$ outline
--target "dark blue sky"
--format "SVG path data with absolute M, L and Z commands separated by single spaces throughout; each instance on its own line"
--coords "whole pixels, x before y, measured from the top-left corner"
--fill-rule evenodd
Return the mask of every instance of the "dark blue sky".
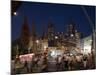
M 82 6 L 77 5 L 73 5 L 61 4 L 52 4 L 44 3 L 28 2 L 23 2 L 22 4 L 17 11 L 18 15 L 17 13 L 17 16 L 13 16 L 11 17 L 12 19 L 12 40 L 13 40 L 17 39 L 20 35 L 22 26 L 23 24 L 24 16 L 27 16 L 28 18 L 28 22 L 30 30 L 31 32 L 32 27 L 31 29 L 33 21 L 35 22 L 36 31 L 38 35 L 41 35 L 43 31 L 43 25 L 45 25 L 47 27 L 48 24 L 51 20 L 52 22 L 55 26 L 55 30 L 56 32 L 60 31 L 58 32 L 63 32 L 67 29 L 66 26 L 72 19 L 75 24 L 76 24 L 78 31 L 82 32 L 85 36 L 89 36 L 87 35 L 91 34 L 92 31 L 91 26 L 84 13 L 81 7 Z M 88 14 L 94 25 L 95 25 L 95 21 L 96 17 L 95 12 L 96 14 L 95 10 L 96 10 L 95 6 L 84 6 Z

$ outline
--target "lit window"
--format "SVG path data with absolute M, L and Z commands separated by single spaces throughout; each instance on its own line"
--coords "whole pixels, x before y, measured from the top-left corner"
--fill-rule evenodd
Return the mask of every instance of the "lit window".
M 58 36 L 55 36 L 55 39 L 58 39 Z
M 75 35 L 71 34 L 71 38 L 72 37 Z

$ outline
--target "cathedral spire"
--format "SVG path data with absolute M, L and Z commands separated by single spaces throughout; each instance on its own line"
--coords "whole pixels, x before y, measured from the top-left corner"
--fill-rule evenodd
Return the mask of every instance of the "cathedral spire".
M 25 16 L 24 19 L 22 28 L 21 35 L 21 42 L 23 46 L 24 48 L 25 46 L 25 50 L 26 49 L 29 43 L 30 32 L 29 29 L 27 16 Z
M 36 32 L 35 29 L 36 31 L 34 19 L 32 22 L 32 36 L 35 37 L 36 37 Z
M 46 28 L 44 22 L 44 20 L 42 20 L 42 38 L 43 40 L 46 36 Z
M 69 22 L 68 28 L 67 31 L 68 29 L 68 34 L 71 35 L 75 35 L 76 25 L 72 20 Z
M 26 15 L 24 18 L 22 29 L 22 35 L 26 33 L 27 33 L 28 37 L 30 33 L 29 31 L 28 20 Z

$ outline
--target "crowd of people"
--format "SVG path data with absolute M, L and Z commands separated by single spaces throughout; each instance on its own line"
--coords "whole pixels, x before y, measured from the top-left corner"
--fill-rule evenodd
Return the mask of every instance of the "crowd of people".
M 14 64 L 12 68 L 12 73 L 19 73 L 17 74 L 22 73 L 26 73 L 39 72 L 46 72 L 47 70 L 47 65 L 48 59 L 47 61 L 47 56 L 42 54 L 38 54 L 40 55 L 35 55 L 32 57 L 32 61 L 23 61 L 25 62 L 21 61 L 20 61 L 19 57 L 18 59 L 17 57 L 13 63 Z M 38 69 L 39 67 L 39 71 Z
M 92 54 L 90 53 L 86 55 L 81 54 L 77 55 L 66 55 L 68 54 L 59 55 L 55 58 L 54 58 L 56 65 L 55 64 L 56 71 L 68 71 L 79 70 L 94 69 L 95 69 L 95 61 Z M 45 54 L 38 54 L 40 55 L 35 55 L 32 57 L 32 61 L 26 61 L 23 63 L 21 63 L 19 59 L 16 59 L 15 62 L 15 69 L 12 71 L 16 73 L 21 73 L 22 69 L 23 71 L 23 73 L 32 73 L 37 72 L 38 73 L 45 72 L 49 72 L 48 67 L 49 64 L 48 63 L 49 59 L 47 55 Z M 22 67 L 17 69 L 16 67 L 16 63 L 18 66 L 19 64 L 24 65 Z
M 57 70 L 58 72 L 60 68 L 61 71 L 76 70 L 82 70 L 91 69 L 95 69 L 95 61 L 92 55 L 92 54 L 89 53 L 88 55 L 82 55 L 84 54 L 77 55 L 73 55 L 69 56 L 65 55 L 60 56 L 62 55 L 57 56 L 56 60 Z

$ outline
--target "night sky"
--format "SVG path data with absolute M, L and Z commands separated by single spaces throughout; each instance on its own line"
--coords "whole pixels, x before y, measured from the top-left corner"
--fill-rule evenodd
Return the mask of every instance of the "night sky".
M 55 26 L 55 31 L 58 32 L 63 32 L 67 31 L 67 27 L 66 26 L 70 23 L 68 22 L 73 21 L 76 25 L 77 30 L 83 33 L 84 36 L 86 36 L 90 35 L 92 31 L 91 26 L 84 13 L 80 5 L 76 5 L 60 4 L 56 4 L 44 3 L 28 2 L 23 2 L 21 6 L 20 6 L 16 12 L 17 12 L 17 14 L 15 17 L 14 14 L 11 18 L 12 23 L 11 27 L 12 31 L 11 30 L 12 34 L 12 40 L 14 40 L 18 38 L 19 38 L 19 37 L 21 33 L 22 25 L 23 25 L 24 17 L 27 16 L 28 20 L 29 27 L 30 29 L 30 33 L 32 29 L 32 25 L 33 21 L 35 22 L 35 26 L 37 35 L 41 35 L 43 31 L 43 25 L 47 28 L 49 22 L 51 21 Z M 95 25 L 95 18 L 96 20 L 95 12 L 96 14 L 95 10 L 96 10 L 95 6 L 84 6 L 88 14 L 94 25 Z

